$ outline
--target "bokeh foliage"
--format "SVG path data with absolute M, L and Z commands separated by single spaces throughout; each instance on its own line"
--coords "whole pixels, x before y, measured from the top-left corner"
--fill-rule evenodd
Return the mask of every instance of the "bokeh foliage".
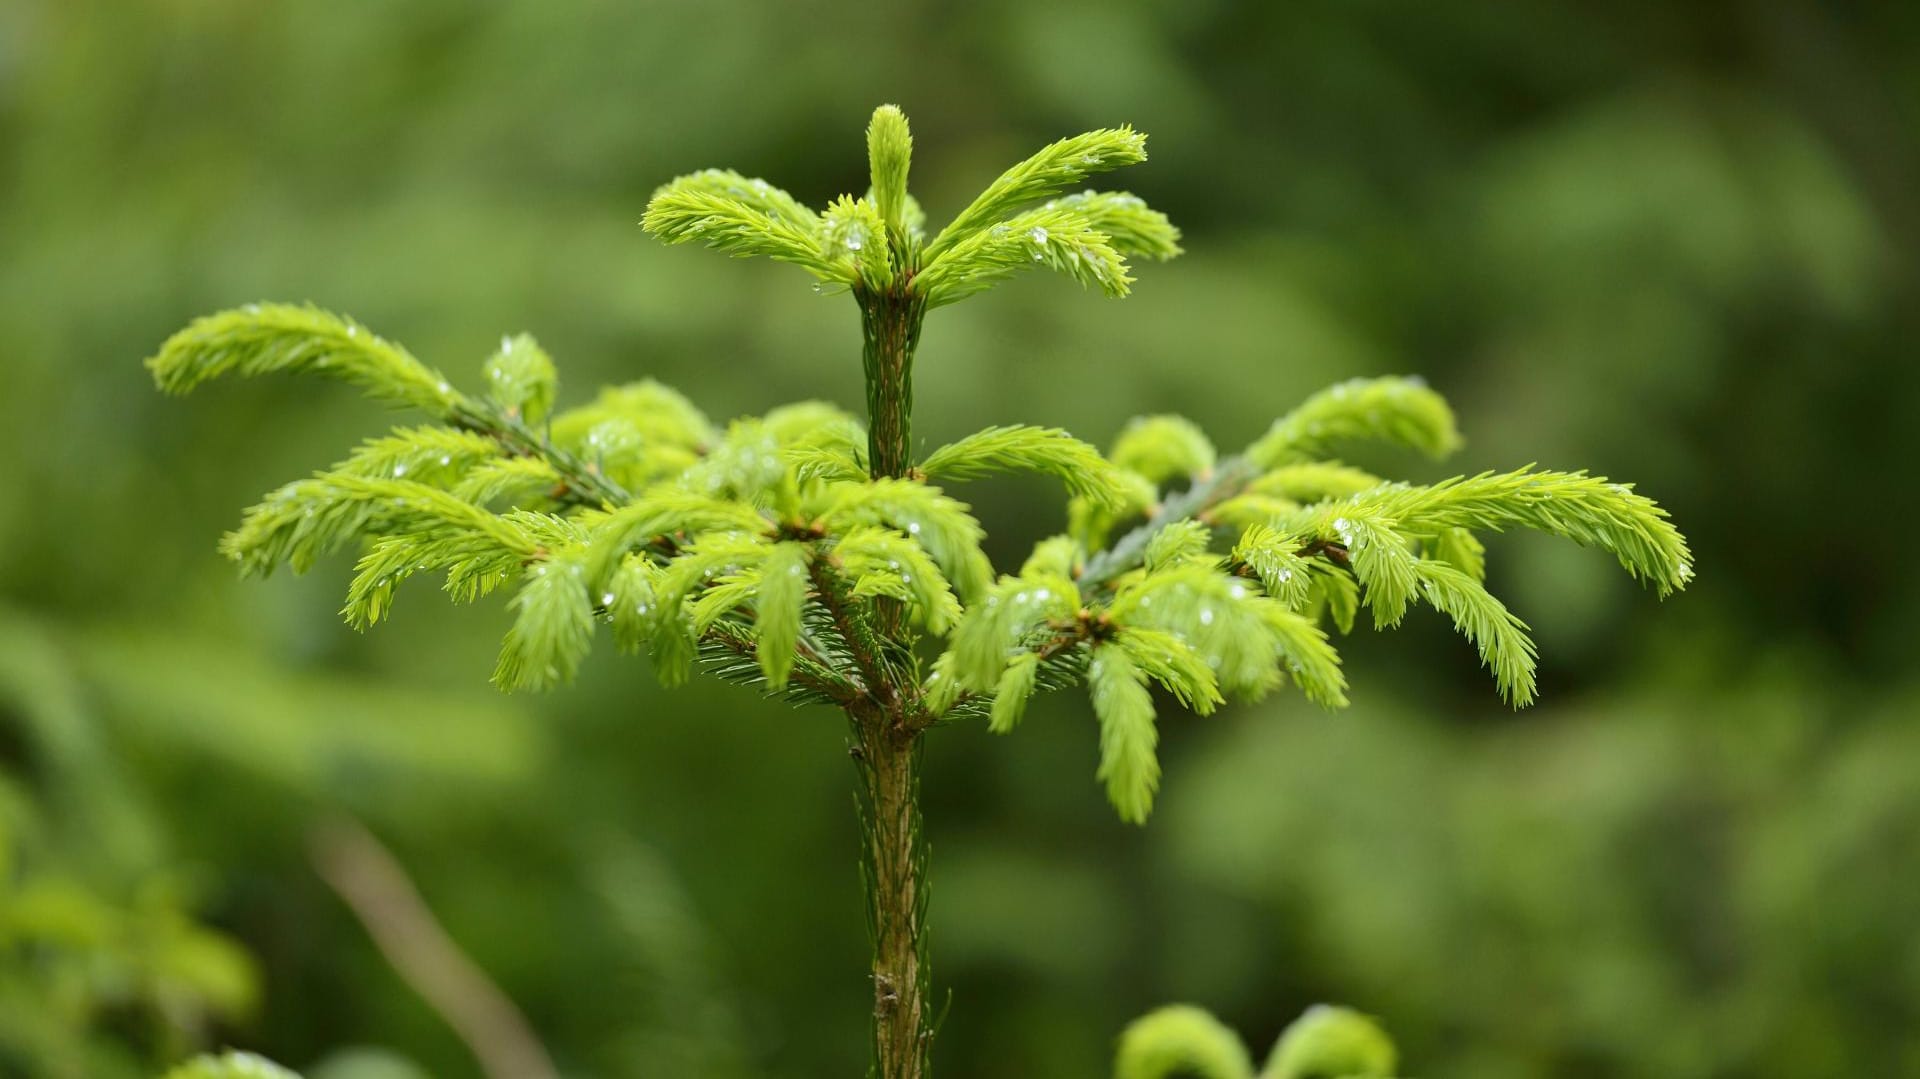
M 1127 182 L 1182 225 L 1187 255 L 1111 306 L 1056 282 L 940 310 L 919 363 L 917 436 L 930 447 L 998 421 L 1117 433 L 1125 416 L 1176 411 L 1250 440 L 1279 408 L 1346 376 L 1418 371 L 1461 408 L 1465 471 L 1527 459 L 1633 477 L 1677 514 L 1703 568 L 1685 603 L 1657 606 L 1619 583 L 1603 554 L 1497 538 L 1494 584 L 1540 639 L 1540 705 L 1510 717 L 1439 617 L 1411 618 L 1396 642 L 1359 630 L 1345 649 L 1362 692 L 1337 720 L 1290 699 L 1166 725 L 1167 797 L 1145 833 L 1117 827 L 1085 776 L 1098 751 L 1067 703 L 1035 702 L 1012 753 L 978 726 L 943 736 L 928 759 L 942 973 L 961 1000 L 941 1050 L 949 1074 L 1103 1075 L 1124 1021 L 1167 998 L 1202 1001 L 1258 1046 L 1315 999 L 1342 999 L 1384 1019 L 1422 1075 L 1888 1076 L 1920 1067 L 1920 962 L 1912 951 L 1920 797 L 1911 781 L 1920 693 L 1907 669 L 1920 585 L 1900 522 L 1913 519 L 1914 268 L 1920 213 L 1920 17 L 1906 4 L 1355 4 L 1317 10 L 1214 4 L 792 6 L 340 4 L 27 0 L 0 6 L 0 339 L 8 343 L 7 481 L 0 483 L 0 737 L 14 868 L 0 901 L 14 927 L 24 891 L 57 883 L 124 924 L 240 944 L 251 958 L 191 966 L 184 1013 L 89 988 L 100 1018 L 48 1030 L 86 1075 L 136 1074 L 185 1040 L 246 1045 L 306 1070 L 342 1044 L 390 1046 L 440 1075 L 471 1069 L 459 1044 L 390 972 L 305 862 L 302 837 L 317 818 L 352 811 L 392 843 L 452 930 L 525 1008 L 564 1066 L 580 1074 L 821 1075 L 845 1071 L 859 997 L 819 989 L 861 976 L 854 834 L 837 731 L 715 686 L 661 693 L 631 664 L 592 659 L 579 688 L 545 699 L 496 699 L 477 676 L 505 624 L 413 603 L 370 639 L 333 621 L 335 573 L 242 586 L 211 549 L 241 501 L 388 424 L 349 392 L 264 382 L 164 403 L 136 361 L 191 315 L 270 295 L 352 311 L 438 366 L 466 371 L 523 329 L 563 361 L 570 404 L 601 383 L 659 376 L 725 417 L 808 396 L 859 406 L 858 340 L 843 299 L 813 295 L 788 272 L 662 250 L 636 227 L 649 192 L 692 162 L 728 161 L 815 200 L 862 183 L 846 118 L 893 99 L 913 113 L 929 213 L 946 218 L 1007 160 L 1061 133 L 1127 122 L 1154 133 L 1154 162 Z M 1060 522 L 1035 520 L 1053 485 L 966 486 L 1006 561 Z M 7 960 L 6 993 L 74 957 L 71 944 Z

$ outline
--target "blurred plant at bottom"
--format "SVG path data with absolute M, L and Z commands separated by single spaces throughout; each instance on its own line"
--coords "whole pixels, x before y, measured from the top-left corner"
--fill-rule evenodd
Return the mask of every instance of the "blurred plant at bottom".
M 1238 1035 L 1205 1010 L 1189 1005 L 1172 1005 L 1157 1010 L 1131 1024 L 1120 1038 L 1114 1079 L 1172 1079 L 1178 1075 L 1205 1079 L 1391 1079 L 1397 1062 L 1397 1050 L 1376 1021 L 1348 1008 L 1316 1004 L 1286 1029 L 1273 1047 L 1264 1067 L 1256 1074 L 1249 1053 Z

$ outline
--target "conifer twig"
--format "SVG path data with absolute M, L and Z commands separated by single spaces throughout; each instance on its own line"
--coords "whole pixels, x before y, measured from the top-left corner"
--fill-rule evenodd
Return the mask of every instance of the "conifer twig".
M 632 502 L 633 495 L 601 472 L 597 466 L 582 460 L 537 434 L 521 419 L 504 415 L 497 409 L 463 396 L 453 410 L 453 425 L 492 437 L 513 455 L 535 457 L 545 460 L 563 480 L 564 490 L 554 493 L 557 501 L 591 504 L 623 505 Z
M 1210 507 L 1236 495 L 1257 475 L 1257 471 L 1246 457 L 1232 457 L 1220 462 L 1209 475 L 1197 481 L 1185 491 L 1169 496 L 1153 510 L 1148 520 L 1125 533 L 1108 547 L 1089 558 L 1076 577 L 1083 588 L 1103 586 L 1139 562 L 1153 538 L 1170 525 L 1197 516 Z
M 1055 427 L 994 425 L 914 459 L 913 364 L 926 314 L 1030 270 L 1053 271 L 1113 297 L 1132 287 L 1130 260 L 1178 255 L 1180 232 L 1133 194 L 1073 189 L 1089 176 L 1145 160 L 1144 136 L 1122 125 L 1060 140 L 1007 170 L 932 240 L 908 185 L 913 142 L 903 113 L 883 105 L 867 130 L 870 195 L 842 195 L 819 213 L 765 181 L 714 168 L 678 177 L 654 193 L 642 225 L 657 238 L 800 265 L 824 292 L 851 296 L 861 317 L 867 416 L 808 401 L 716 426 L 682 395 L 649 379 L 606 388 L 590 403 L 556 413 L 558 370 L 532 336 L 507 337 L 483 368 L 486 394 L 466 396 L 433 368 L 353 320 L 308 305 L 258 304 L 196 319 L 147 361 L 159 387 L 178 394 L 219 376 L 296 372 L 338 379 L 433 419 L 366 442 L 334 467 L 270 492 L 220 544 L 249 573 L 304 569 L 351 544 L 362 549 L 343 615 L 360 629 L 384 619 L 402 581 L 440 572 L 455 603 L 515 589 L 494 681 L 505 690 L 551 688 L 577 673 L 603 623 L 623 651 L 649 653 L 662 683 L 678 684 L 694 667 L 798 701 L 836 705 L 853 730 L 871 955 L 871 1079 L 925 1079 L 934 1032 L 926 928 L 927 852 L 920 807 L 921 736 L 943 716 L 984 716 L 994 734 L 1013 733 L 1036 693 L 1085 684 L 1098 733 L 1098 779 L 1121 820 L 1144 823 L 1159 787 L 1157 689 L 1197 714 L 1289 684 L 1323 708 L 1348 704 L 1346 676 L 1324 623 L 1345 634 L 1363 609 L 1383 629 L 1424 605 L 1453 622 L 1514 708 L 1533 701 L 1538 657 L 1525 623 L 1486 588 L 1484 533 L 1526 528 L 1602 549 L 1662 597 L 1685 587 L 1694 574 L 1686 541 L 1654 501 L 1604 477 L 1529 467 L 1421 484 L 1394 482 L 1332 459 L 1334 445 L 1372 439 L 1440 457 L 1461 443 L 1451 408 L 1418 378 L 1353 378 L 1305 399 L 1239 454 L 1225 457 L 1191 419 L 1158 414 L 1129 421 L 1107 453 Z M 363 830 L 335 830 L 316 857 L 395 964 L 467 1039 L 492 1075 L 547 1076 L 553 1071 L 515 1011 L 438 929 L 399 868 Z M 1040 541 L 1015 573 L 996 573 L 972 510 L 929 481 L 1002 472 L 1048 473 L 1069 491 L 1067 532 Z M 1199 1012 L 1174 1010 L 1131 1030 L 1122 1054 L 1126 1079 L 1165 1075 L 1160 1066 L 1225 1061 L 1235 1079 L 1251 1065 L 1230 1034 Z M 1366 1028 L 1312 1012 L 1289 1035 L 1288 1074 L 1389 1075 L 1390 1055 L 1323 1057 L 1308 1044 Z

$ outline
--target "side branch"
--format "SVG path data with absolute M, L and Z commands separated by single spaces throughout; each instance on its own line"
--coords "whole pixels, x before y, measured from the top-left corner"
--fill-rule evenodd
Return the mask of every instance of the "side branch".
M 1174 523 L 1196 516 L 1215 505 L 1240 493 L 1258 474 L 1257 468 L 1243 455 L 1221 461 L 1209 476 L 1194 483 L 1188 490 L 1168 497 L 1153 512 L 1147 521 L 1128 532 L 1106 549 L 1092 556 L 1075 577 L 1083 591 L 1101 586 L 1140 563 L 1149 544 L 1157 534 Z
M 843 592 L 841 585 L 818 558 L 809 567 L 816 594 L 846 646 L 866 687 L 866 695 L 885 710 L 892 711 L 898 700 L 898 678 L 885 661 L 882 643 L 867 612 Z
M 837 707 L 850 708 L 866 696 L 865 687 L 851 679 L 840 676 L 831 662 L 803 638 L 799 645 L 799 660 L 789 675 L 790 682 L 795 686 L 832 701 Z M 755 638 L 740 625 L 723 621 L 713 624 L 702 639 L 714 642 L 745 661 L 752 662 L 757 658 Z
M 564 488 L 554 493 L 557 500 L 579 505 L 624 505 L 633 501 L 633 495 L 622 486 L 603 474 L 598 467 L 555 445 L 520 419 L 504 415 L 498 410 L 478 400 L 463 397 L 453 409 L 449 418 L 453 426 L 492 437 L 514 456 L 534 457 L 546 461 L 562 479 Z

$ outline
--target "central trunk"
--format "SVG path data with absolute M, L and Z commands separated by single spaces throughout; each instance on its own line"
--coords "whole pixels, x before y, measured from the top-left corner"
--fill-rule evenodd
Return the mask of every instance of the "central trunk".
M 917 298 L 889 293 L 863 293 L 859 295 L 862 313 L 864 345 L 863 356 L 868 402 L 870 471 L 876 477 L 898 477 L 907 474 L 911 461 L 912 364 L 925 308 Z
M 927 1057 L 931 1039 L 924 926 L 926 856 L 919 802 L 919 736 L 900 732 L 890 715 L 855 716 L 864 785 L 863 810 L 871 929 L 874 949 L 872 967 L 874 1072 L 882 1079 L 920 1079 L 927 1074 Z
M 919 802 L 920 735 L 906 720 L 905 703 L 916 688 L 910 685 L 871 685 L 869 703 L 851 713 L 863 790 L 861 799 L 870 926 L 874 950 L 871 974 L 873 993 L 873 1074 L 880 1079 L 925 1079 L 931 1040 L 925 929 L 926 853 Z M 911 466 L 912 365 L 924 311 L 921 301 L 903 293 L 858 293 L 862 314 L 868 411 L 870 472 L 876 479 L 907 476 Z M 884 642 L 905 644 L 903 611 L 897 602 L 882 599 L 875 604 L 876 628 Z M 888 664 L 885 671 L 904 669 Z

